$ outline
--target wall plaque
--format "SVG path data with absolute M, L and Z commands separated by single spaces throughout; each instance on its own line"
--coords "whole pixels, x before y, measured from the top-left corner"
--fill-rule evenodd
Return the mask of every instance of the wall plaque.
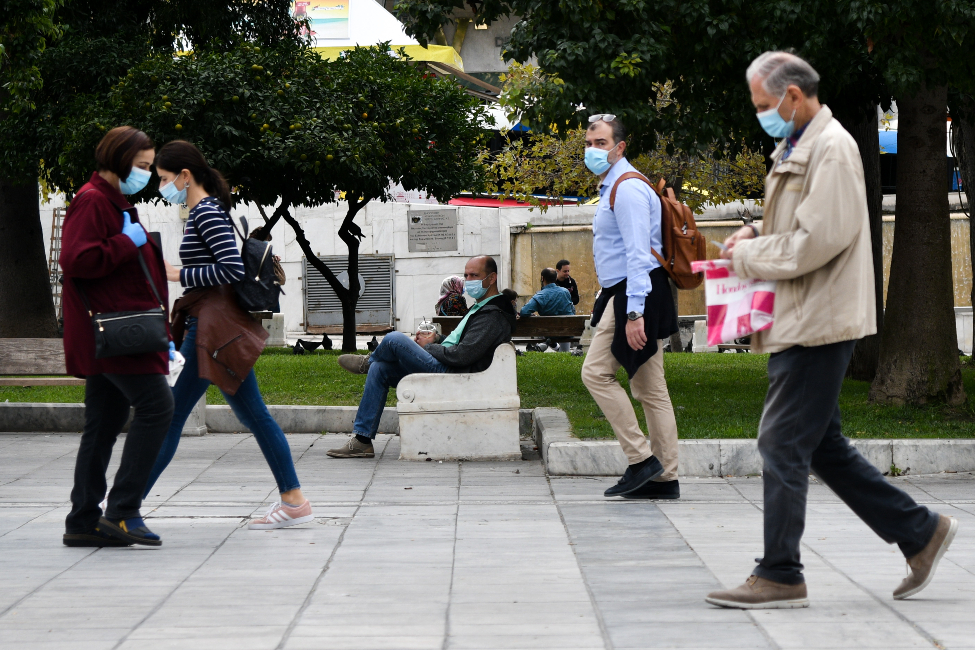
M 438 210 L 408 210 L 408 252 L 435 252 L 458 251 L 457 234 L 457 208 L 446 208 Z

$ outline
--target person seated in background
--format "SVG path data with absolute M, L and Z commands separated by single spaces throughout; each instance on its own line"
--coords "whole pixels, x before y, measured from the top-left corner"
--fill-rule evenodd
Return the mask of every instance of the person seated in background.
M 516 314 L 516 318 L 520 318 L 520 314 L 518 314 L 517 304 L 517 300 L 519 296 L 517 292 L 510 288 L 506 288 L 501 291 L 501 294 L 507 298 L 511 303 L 512 307 Z
M 534 311 L 543 316 L 575 315 L 575 310 L 570 291 L 558 285 L 558 272 L 551 268 L 544 268 L 541 273 L 541 290 L 535 294 L 521 310 L 520 316 L 526 317 L 531 316 Z M 570 351 L 570 345 L 568 341 L 557 343 L 558 351 L 565 352 Z M 557 345 L 549 340 L 535 347 L 539 351 L 543 351 L 549 347 Z
M 520 311 L 520 316 L 530 316 L 536 312 L 542 316 L 575 315 L 575 309 L 571 299 L 571 295 L 568 290 L 557 285 L 557 273 L 555 269 L 545 267 L 540 274 L 542 287 L 528 302 Z
M 454 330 L 445 338 L 433 332 L 418 332 L 414 339 L 399 331 L 387 334 L 377 348 L 368 356 L 355 354 L 341 355 L 337 363 L 354 374 L 368 374 L 363 394 L 354 422 L 353 433 L 345 445 L 325 452 L 335 458 L 374 457 L 373 441 L 377 432 L 390 387 L 395 387 L 403 377 L 415 373 L 480 373 L 490 366 L 497 346 L 510 341 L 515 322 L 515 314 L 510 299 L 500 293 L 497 286 L 497 263 L 491 256 L 477 256 L 468 261 L 465 268 L 465 291 L 476 301 Z
M 570 293 L 572 305 L 578 305 L 580 301 L 577 285 L 575 281 L 570 275 L 571 269 L 569 260 L 563 259 L 556 264 L 557 277 L 556 284 L 561 287 L 567 289 Z
M 464 291 L 464 280 L 457 276 L 452 276 L 445 279 L 441 286 L 440 295 L 435 308 L 436 315 L 443 316 L 465 316 L 468 312 L 469 308 L 463 295 Z

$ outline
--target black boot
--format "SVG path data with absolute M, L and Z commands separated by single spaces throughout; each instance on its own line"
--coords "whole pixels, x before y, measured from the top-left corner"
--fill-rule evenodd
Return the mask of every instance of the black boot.
M 654 455 L 643 461 L 630 465 L 618 483 L 604 492 L 605 497 L 623 496 L 637 490 L 662 474 L 664 470 L 661 463 Z
M 652 481 L 646 484 L 642 487 L 625 495 L 625 498 L 632 499 L 680 499 L 680 494 L 679 483 L 677 479 L 669 481 Z

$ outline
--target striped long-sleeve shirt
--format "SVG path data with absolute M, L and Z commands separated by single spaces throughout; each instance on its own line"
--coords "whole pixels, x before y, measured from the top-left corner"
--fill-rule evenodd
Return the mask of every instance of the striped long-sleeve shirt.
M 234 232 L 228 217 L 219 203 L 211 196 L 200 201 L 190 212 L 179 250 L 179 254 L 183 267 L 180 272 L 180 284 L 187 288 L 193 288 L 235 283 L 244 277 L 244 266 L 234 236 Z

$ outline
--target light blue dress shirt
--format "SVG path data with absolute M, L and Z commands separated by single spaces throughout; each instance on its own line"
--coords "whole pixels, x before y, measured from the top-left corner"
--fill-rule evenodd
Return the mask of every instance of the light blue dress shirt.
M 575 308 L 571 301 L 571 293 L 566 289 L 553 283 L 545 286 L 532 297 L 519 313 L 523 316 L 528 316 L 537 311 L 540 316 L 575 315 Z
M 593 251 L 598 281 L 602 287 L 610 287 L 627 279 L 627 312 L 643 312 L 646 298 L 652 289 L 649 272 L 660 266 L 650 248 L 662 252 L 661 226 L 661 209 L 659 197 L 649 185 L 638 179 L 625 180 L 618 188 L 615 200 L 615 212 L 610 207 L 610 194 L 617 179 L 624 173 L 637 171 L 624 157 L 614 164 L 599 188 L 600 198 L 593 222 Z

